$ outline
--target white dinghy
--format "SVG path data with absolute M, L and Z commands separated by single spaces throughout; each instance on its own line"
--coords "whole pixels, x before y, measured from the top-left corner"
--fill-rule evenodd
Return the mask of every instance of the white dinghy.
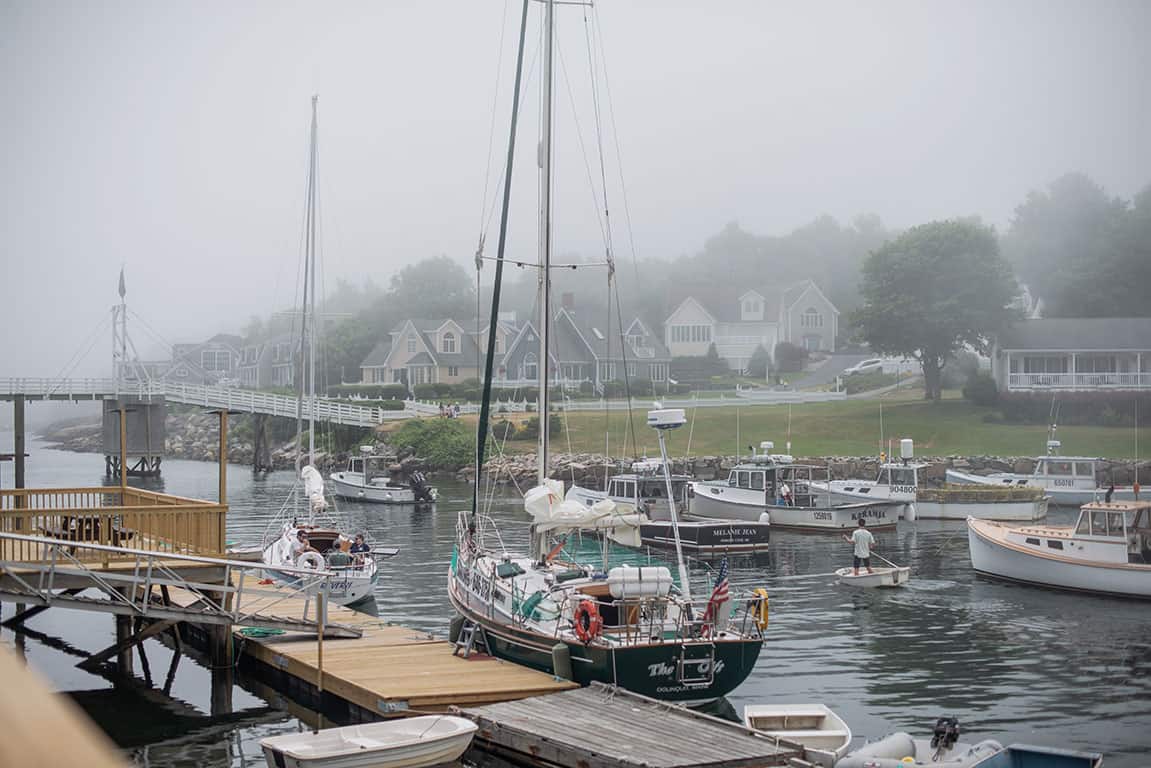
M 477 729 L 476 723 L 464 718 L 444 715 L 432 715 L 277 736 L 264 739 L 260 742 L 268 768 L 418 768 L 456 761 L 467 749 Z
M 817 703 L 804 704 L 750 705 L 744 707 L 743 718 L 746 727 L 765 732 L 774 737 L 802 745 L 805 749 L 805 758 L 809 761 L 830 768 L 846 753 L 852 739 L 851 730 L 843 720 L 825 705 Z
M 857 587 L 882 588 L 898 587 L 910 581 L 910 567 L 896 567 L 875 567 L 870 574 L 862 568 L 856 576 L 854 570 L 851 566 L 835 570 L 839 583 Z

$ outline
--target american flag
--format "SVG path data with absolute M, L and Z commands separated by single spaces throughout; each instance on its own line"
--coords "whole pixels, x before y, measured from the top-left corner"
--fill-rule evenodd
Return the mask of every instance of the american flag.
M 706 610 L 705 621 L 714 621 L 718 616 L 718 612 L 721 605 L 730 599 L 728 572 L 728 562 L 725 556 L 720 565 L 712 592 Z

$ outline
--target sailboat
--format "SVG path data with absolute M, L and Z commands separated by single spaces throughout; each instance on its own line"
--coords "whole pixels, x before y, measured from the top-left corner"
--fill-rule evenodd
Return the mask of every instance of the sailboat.
M 278 515 L 269 525 L 262 548 L 262 560 L 269 568 L 268 573 L 278 581 L 292 583 L 297 577 L 276 569 L 285 566 L 330 570 L 337 576 L 329 582 L 329 599 L 341 605 L 353 605 L 369 599 L 380 576 L 375 556 L 395 553 L 394 548 L 383 552 L 351 553 L 352 538 L 328 514 L 329 505 L 325 497 L 323 476 L 315 466 L 315 425 L 314 421 L 316 381 L 315 353 L 317 338 L 315 317 L 316 266 L 318 138 L 317 97 L 313 95 L 305 227 L 306 231 L 301 330 L 300 374 L 297 389 L 297 462 L 298 482 Z M 301 466 L 305 398 L 307 402 L 308 464 Z M 302 515 L 296 509 L 301 485 L 307 506 Z M 278 524 L 279 529 L 274 538 L 268 535 Z M 307 548 L 299 545 L 306 538 Z
M 693 601 L 690 580 L 677 539 L 678 585 L 667 566 L 617 566 L 573 562 L 562 555 L 564 534 L 591 528 L 618 540 L 636 532 L 637 516 L 605 499 L 590 506 L 564 499 L 563 483 L 547 478 L 551 250 L 553 75 L 555 2 L 543 2 L 543 38 L 540 277 L 539 388 L 539 441 L 537 451 L 537 485 L 526 492 L 523 505 L 533 520 L 529 553 L 506 553 L 493 524 L 480 510 L 479 473 L 483 466 L 489 425 L 494 357 L 529 0 L 523 0 L 505 180 L 477 444 L 477 477 L 471 509 L 459 512 L 457 542 L 448 571 L 448 597 L 460 617 L 453 621 L 453 633 L 466 653 L 478 645 L 490 653 L 585 684 L 598 680 L 659 699 L 692 702 L 715 700 L 733 690 L 751 673 L 760 652 L 767 623 L 767 594 L 762 590 L 744 600 L 731 594 L 726 561 L 721 566 L 707 600 Z M 649 424 L 664 433 L 684 422 L 682 410 L 657 408 L 649 414 Z

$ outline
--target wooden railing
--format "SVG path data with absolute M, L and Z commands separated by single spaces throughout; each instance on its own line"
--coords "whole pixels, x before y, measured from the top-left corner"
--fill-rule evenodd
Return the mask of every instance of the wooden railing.
M 64 541 L 187 555 L 220 556 L 225 551 L 226 505 L 131 488 L 95 487 L 89 488 L 16 489 L 0 490 L 0 532 L 45 537 Z M 44 548 L 8 541 L 1 560 L 41 561 L 44 557 Z M 97 554 L 100 561 L 133 559 L 134 555 L 117 556 L 105 550 Z M 77 546 L 75 557 L 83 559 L 93 552 Z

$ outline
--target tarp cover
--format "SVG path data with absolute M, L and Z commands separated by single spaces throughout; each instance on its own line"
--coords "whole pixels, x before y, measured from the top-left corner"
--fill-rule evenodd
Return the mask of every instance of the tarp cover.
M 593 529 L 610 531 L 612 538 L 623 543 L 629 543 L 633 532 L 638 541 L 639 526 L 644 522 L 643 516 L 635 513 L 629 508 L 621 509 L 608 498 L 588 507 L 575 500 L 564 500 L 564 486 L 562 481 L 547 479 L 544 484 L 529 489 L 524 498 L 524 507 L 532 518 L 538 532 L 543 533 L 556 530 Z

